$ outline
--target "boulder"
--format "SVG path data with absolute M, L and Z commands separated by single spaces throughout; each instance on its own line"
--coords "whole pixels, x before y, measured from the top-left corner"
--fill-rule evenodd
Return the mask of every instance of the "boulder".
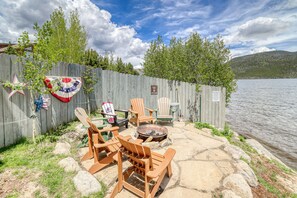
M 71 146 L 69 143 L 65 142 L 58 142 L 55 147 L 55 148 L 53 152 L 55 154 L 63 154 L 67 155 L 70 154 L 70 150 Z
M 238 174 L 231 174 L 223 180 L 223 186 L 228 189 L 232 191 L 238 196 L 245 198 L 251 198 L 253 197 L 252 192 L 250 187 L 243 177 L 242 175 Z
M 235 165 L 237 169 L 237 173 L 241 174 L 248 183 L 250 186 L 254 187 L 258 185 L 258 181 L 256 176 L 252 169 L 250 167 L 247 163 L 241 160 L 236 163 L 235 164 Z
M 73 142 L 80 139 L 80 136 L 78 132 L 69 132 L 64 134 L 63 134 L 60 139 L 61 140 L 72 143 Z
M 238 159 L 242 158 L 248 161 L 249 163 L 251 160 L 250 156 L 245 153 L 242 149 L 236 146 L 228 144 L 228 145 L 225 146 L 224 150 L 229 153 L 230 153 L 233 158 L 237 160 L 240 160 Z
M 76 172 L 81 170 L 80 166 L 79 165 L 73 158 L 69 157 L 65 158 L 61 160 L 60 160 L 58 164 L 67 172 Z
M 75 177 L 73 179 L 74 184 L 76 189 L 83 195 L 81 196 L 87 196 L 90 194 L 99 192 L 102 188 L 101 184 L 97 181 L 95 177 L 92 176 L 89 172 L 85 171 L 79 171 Z
M 222 193 L 222 197 L 225 198 L 242 198 L 238 196 L 235 194 L 235 193 L 230 190 L 223 190 Z

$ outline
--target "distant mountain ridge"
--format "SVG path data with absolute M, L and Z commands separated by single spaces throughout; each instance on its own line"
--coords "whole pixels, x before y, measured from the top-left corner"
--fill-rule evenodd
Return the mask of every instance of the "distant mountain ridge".
M 297 52 L 277 51 L 271 51 L 269 52 L 265 52 L 249 55 L 234 58 L 230 61 L 230 65 L 235 74 L 236 79 L 244 79 L 267 78 L 297 78 Z

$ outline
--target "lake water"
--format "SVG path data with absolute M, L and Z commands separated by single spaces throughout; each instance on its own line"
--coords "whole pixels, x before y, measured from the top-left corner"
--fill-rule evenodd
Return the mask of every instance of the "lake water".
M 227 121 L 233 130 L 241 134 L 254 138 L 264 145 L 269 151 L 289 166 L 297 169 L 297 79 L 260 79 L 258 80 L 238 80 L 237 83 L 238 87 L 237 92 L 232 94 L 231 102 L 227 109 Z

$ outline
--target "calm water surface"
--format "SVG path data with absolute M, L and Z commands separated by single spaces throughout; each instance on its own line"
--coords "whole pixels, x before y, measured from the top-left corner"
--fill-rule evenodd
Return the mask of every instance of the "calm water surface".
M 297 169 L 297 79 L 262 79 L 258 80 L 238 80 L 237 84 L 238 86 L 237 92 L 232 94 L 231 102 L 227 109 L 227 121 L 235 131 L 242 134 L 256 139 L 260 142 L 276 156 L 288 165 L 296 169 Z

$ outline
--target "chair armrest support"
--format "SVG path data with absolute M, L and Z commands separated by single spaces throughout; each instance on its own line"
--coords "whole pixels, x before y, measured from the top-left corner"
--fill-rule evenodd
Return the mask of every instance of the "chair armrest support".
M 155 178 L 159 176 L 163 171 L 165 169 L 166 169 L 171 162 L 176 152 L 174 149 L 170 148 L 168 149 L 167 150 L 164 155 L 164 159 L 162 163 L 158 168 L 153 171 L 149 171 L 147 174 L 147 176 L 151 178 Z
M 134 113 L 132 114 L 138 115 L 138 112 L 134 111 L 130 109 L 129 108 L 129 112 Z
M 149 111 L 150 112 L 154 112 L 155 110 L 145 107 L 145 109 Z

